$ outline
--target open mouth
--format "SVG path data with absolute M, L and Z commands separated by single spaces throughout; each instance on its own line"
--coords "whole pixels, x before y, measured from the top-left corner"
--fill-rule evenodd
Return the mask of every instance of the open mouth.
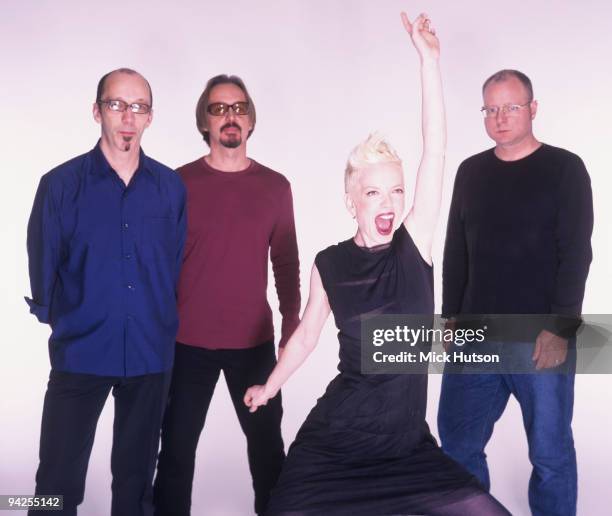
M 375 225 L 378 233 L 385 236 L 391 234 L 393 228 L 394 214 L 392 213 L 384 213 L 379 215 L 375 219 Z

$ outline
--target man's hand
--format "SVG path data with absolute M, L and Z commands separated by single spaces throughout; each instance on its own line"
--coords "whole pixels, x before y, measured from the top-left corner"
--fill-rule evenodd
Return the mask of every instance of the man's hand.
M 402 11 L 401 16 L 403 24 L 420 56 L 421 60 L 429 59 L 438 60 L 440 52 L 440 46 L 439 41 L 435 34 L 435 30 L 431 25 L 430 20 L 426 14 L 422 13 L 411 23 L 406 13 Z
M 537 370 L 556 367 L 563 363 L 567 357 L 567 340 L 552 333 L 547 330 L 542 330 L 537 337 L 533 354 L 532 359 L 535 363 Z
M 444 335 L 446 332 L 446 330 L 451 330 L 453 334 L 453 336 L 456 328 L 456 320 L 450 318 L 445 321 L 444 328 Z M 446 341 L 448 340 L 443 339 L 443 346 L 445 351 L 448 352 L 452 347 L 454 338 L 453 340 Z
M 267 392 L 264 385 L 255 385 L 248 388 L 243 399 L 245 405 L 249 407 L 249 412 L 254 413 L 257 409 L 257 408 L 263 405 L 266 405 L 268 400 L 275 396 Z

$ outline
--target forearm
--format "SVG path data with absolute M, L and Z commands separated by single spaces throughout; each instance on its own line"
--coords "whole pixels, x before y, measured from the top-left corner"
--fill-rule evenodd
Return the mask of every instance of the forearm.
M 551 309 L 552 313 L 567 315 L 577 315 L 581 313 L 586 281 L 592 257 L 591 238 L 593 226 L 593 206 L 590 179 L 582 161 L 576 156 L 566 166 L 564 179 L 560 187 L 558 203 L 560 207 L 557 218 L 556 236 L 557 242 L 557 274 L 554 294 Z
M 446 148 L 446 119 L 441 76 L 439 62 L 438 58 L 425 57 L 421 59 L 422 112 L 423 157 L 439 160 L 443 162 Z
M 461 263 L 456 263 L 451 267 L 447 266 L 447 257 L 445 252 L 443 272 L 443 297 L 441 313 L 443 317 L 447 318 L 455 316 L 461 313 L 465 288 L 467 283 L 467 274 Z
M 276 395 L 281 387 L 296 369 L 301 365 L 317 344 L 321 330 L 330 312 L 330 307 L 316 265 L 313 265 L 310 284 L 310 293 L 308 302 L 301 321 L 289 341 L 280 357 L 276 366 L 268 378 L 264 386 L 256 385 L 249 388 L 245 394 L 244 401 L 252 412 Z
M 39 321 L 45 323 L 50 323 L 50 306 L 57 280 L 61 249 L 60 244 L 60 231 L 56 208 L 52 198 L 47 176 L 43 176 L 38 189 L 28 224 L 27 233 L 27 241 L 28 263 L 32 299 L 26 298 L 31 313 L 35 314 Z
M 267 380 L 265 386 L 266 394 L 273 398 L 288 379 L 302 364 L 316 346 L 318 339 L 318 335 L 309 334 L 304 324 L 300 324 L 296 330 L 289 339 L 277 364 Z
M 295 331 L 299 323 L 299 315 L 301 302 L 299 276 L 299 263 L 296 250 L 295 255 L 291 254 L 285 263 L 279 264 L 278 261 L 274 264 L 273 269 L 277 294 L 279 301 L 279 311 L 282 317 L 281 336 L 279 345 L 284 348 L 289 338 Z
M 580 315 L 582 311 L 582 306 L 587 278 L 592 257 L 592 251 L 590 239 L 592 228 L 592 208 L 586 208 L 590 213 L 586 215 L 574 213 L 576 222 L 568 232 L 572 236 L 567 236 L 558 242 L 558 261 L 555 288 L 551 308 L 551 313 L 563 315 Z

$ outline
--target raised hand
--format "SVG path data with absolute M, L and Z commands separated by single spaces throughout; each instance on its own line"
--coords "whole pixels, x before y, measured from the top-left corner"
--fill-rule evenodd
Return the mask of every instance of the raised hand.
M 411 23 L 406 13 L 402 11 L 401 16 L 402 22 L 422 60 L 429 59 L 438 59 L 440 52 L 440 45 L 434 29 L 429 18 L 426 14 L 422 13 Z

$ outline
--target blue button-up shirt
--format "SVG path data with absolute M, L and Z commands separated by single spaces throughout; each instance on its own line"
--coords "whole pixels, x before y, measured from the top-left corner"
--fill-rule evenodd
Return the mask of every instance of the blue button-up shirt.
M 127 187 L 107 162 L 98 144 L 92 151 L 73 159 L 44 175 L 40 182 L 29 221 L 27 242 L 32 299 L 26 298 L 32 312 L 40 321 L 51 325 L 52 332 L 49 342 L 51 365 L 55 370 L 110 376 L 133 376 L 167 371 L 172 365 L 175 335 L 177 330 L 176 289 L 186 231 L 185 189 L 180 178 L 175 172 L 140 152 L 139 166 Z

